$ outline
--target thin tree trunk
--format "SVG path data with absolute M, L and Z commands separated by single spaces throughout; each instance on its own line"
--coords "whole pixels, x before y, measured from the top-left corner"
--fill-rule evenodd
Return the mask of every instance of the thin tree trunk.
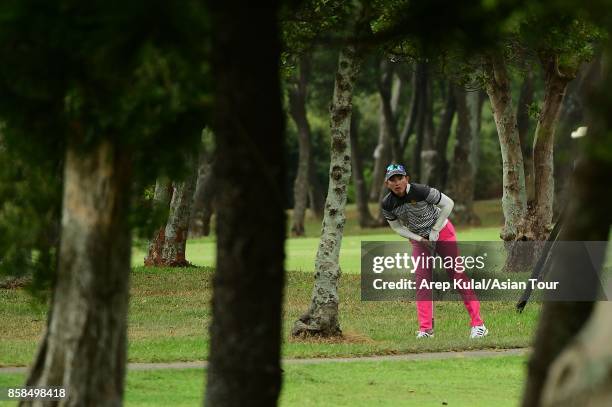
M 474 172 L 473 176 L 476 177 L 479 166 L 481 124 L 482 118 L 482 110 L 484 102 L 487 97 L 485 91 L 473 91 L 467 93 L 467 103 L 471 121 L 470 128 L 473 132 L 472 137 L 471 157 L 472 163 L 472 167 Z
M 455 96 L 452 90 L 452 84 L 448 81 L 448 91 L 445 99 L 445 103 L 435 140 L 435 158 L 433 172 L 432 170 L 431 184 L 442 190 L 446 188 L 449 168 L 449 163 L 446 157 L 446 153 L 454 115 L 456 110 L 456 105 Z
M 424 62 L 419 62 L 417 65 L 417 86 L 420 97 L 418 99 L 418 103 L 416 127 L 416 142 L 413 150 L 411 172 L 410 174 L 412 179 L 421 181 L 420 177 L 421 171 L 421 153 L 423 148 L 423 144 L 427 128 L 429 96 L 430 96 L 429 87 L 429 73 L 428 64 Z
M 296 83 L 289 88 L 289 110 L 292 118 L 297 126 L 299 151 L 298 168 L 294 184 L 294 201 L 292 227 L 292 233 L 296 236 L 302 236 L 305 234 L 304 223 L 308 197 L 308 178 L 310 159 L 310 128 L 307 117 L 306 110 L 307 86 L 310 69 L 309 55 L 300 57 Z
M 212 318 L 210 329 L 210 351 L 204 404 L 211 406 L 276 406 L 281 386 L 280 348 L 281 342 L 281 310 L 284 281 L 285 203 L 284 119 L 279 80 L 280 46 L 277 16 L 279 4 L 273 1 L 255 8 L 244 2 L 221 2 L 209 1 L 212 38 L 212 74 L 215 79 L 215 109 L 213 117 L 216 153 L 214 173 L 222 175 L 224 182 L 219 182 L 216 198 L 217 267 L 213 281 Z
M 512 106 L 510 82 L 504 61 L 498 57 L 492 57 L 487 66 L 487 77 L 486 89 L 490 100 L 499 138 L 503 165 L 503 188 L 502 205 L 504 216 L 504 224 L 500 236 L 505 241 L 511 241 L 517 239 L 520 233 L 521 223 L 526 214 L 526 201 L 524 171 L 520 141 L 518 133 L 516 117 Z
M 347 195 L 347 189 L 351 173 L 350 129 L 353 89 L 359 67 L 355 47 L 350 45 L 340 51 L 332 104 L 330 125 L 331 135 L 330 174 L 325 214 L 322 226 L 322 231 L 315 262 L 315 281 L 310 308 L 293 324 L 292 335 L 312 335 L 329 336 L 342 335 L 338 317 L 338 280 L 340 276 L 339 256 L 345 222 L 345 210 Z
M 129 207 L 130 169 L 129 154 L 105 140 L 86 152 L 69 145 L 64 165 L 64 190 L 61 237 L 58 272 L 47 330 L 34 365 L 27 380 L 27 385 L 40 387 L 59 386 L 69 389 L 67 399 L 62 400 L 61 405 L 72 406 L 92 405 L 113 406 L 122 405 L 125 372 L 131 241 L 128 217 Z M 21 406 L 36 406 L 44 404 L 39 401 L 21 401 Z
M 383 191 L 383 181 L 386 167 L 392 159 L 391 152 L 390 140 L 386 135 L 386 128 L 382 103 L 379 110 L 379 131 L 378 142 L 373 154 L 374 166 L 372 173 L 372 183 L 370 187 L 369 200 L 372 202 L 378 202 L 382 191 Z
M 212 161 L 205 155 L 201 155 L 197 181 L 194 195 L 194 199 L 189 228 L 189 237 L 198 237 L 210 235 L 210 223 L 213 210 L 213 206 L 215 185 L 214 178 L 212 174 Z
M 164 236 L 164 243 L 162 251 L 162 265 L 166 267 L 187 267 L 191 265 L 186 259 L 185 254 L 189 223 L 196 181 L 197 181 L 197 170 L 198 166 L 194 165 L 195 159 L 192 157 L 189 161 L 189 173 L 185 180 L 173 184 L 174 191 L 172 197 L 168 219 L 165 229 Z
M 418 111 L 420 94 L 418 90 L 417 81 L 417 70 L 415 69 L 411 76 L 411 86 L 412 92 L 410 100 L 408 113 L 399 137 L 399 156 L 404 157 L 404 152 L 410 136 L 414 132 Z M 405 80 L 406 84 L 409 81 Z
M 172 196 L 172 184 L 170 180 L 164 177 L 162 177 L 157 179 L 154 193 L 153 204 L 155 212 L 158 213 L 163 211 L 165 216 L 164 217 L 163 224 L 158 228 L 153 237 L 149 242 L 147 255 L 144 260 L 144 266 L 154 266 L 162 263 L 162 253 L 164 245 L 165 233 L 165 224 L 167 221 L 167 213 Z
M 452 90 L 456 101 L 457 115 L 458 119 L 457 128 L 457 136 L 453 159 L 451 166 L 449 186 L 451 190 L 451 194 L 455 204 L 453 211 L 453 220 L 456 224 L 471 225 L 477 225 L 480 221 L 473 208 L 473 201 L 475 186 L 475 173 L 472 146 L 472 137 L 475 132 L 471 127 L 474 123 L 468 103 L 466 90 L 459 86 L 453 86 Z
M 384 190 L 382 181 L 386 167 L 391 161 L 396 162 L 400 161 L 399 148 L 399 136 L 397 132 L 396 113 L 402 84 L 400 80 L 394 81 L 394 75 L 393 70 L 389 62 L 383 59 L 380 64 L 380 78 L 378 84 L 379 93 L 381 101 L 379 115 L 379 138 L 377 146 L 373 155 L 375 161 L 372 176 L 372 183 L 369 196 L 371 202 L 378 202 L 380 198 L 381 194 Z
M 383 58 L 380 64 L 380 79 L 378 85 L 381 102 L 382 114 L 383 112 L 384 133 L 389 140 L 388 144 L 391 151 L 391 160 L 398 163 L 401 159 L 399 152 L 400 148 L 399 143 L 399 136 L 397 126 L 397 119 L 396 115 L 399 98 L 401 90 L 401 81 L 398 77 L 394 75 L 394 71 L 393 67 L 386 58 Z
M 359 222 L 360 227 L 364 228 L 376 226 L 376 223 L 369 210 L 367 197 L 367 193 L 365 181 L 363 174 L 363 168 L 360 155 L 358 139 L 359 135 L 359 112 L 353 107 L 351 118 L 350 139 L 352 163 L 352 173 L 355 190 L 355 195 L 356 205 L 358 210 Z
M 533 210 L 529 219 L 529 237 L 534 240 L 546 240 L 552 228 L 554 191 L 554 180 L 553 175 L 554 165 L 553 154 L 555 131 L 567 85 L 575 75 L 574 73 L 566 74 L 560 74 L 556 56 L 541 59 L 545 72 L 545 91 L 543 107 L 538 120 L 535 132 L 533 149 L 534 167 L 534 188 L 535 192 Z
M 192 208 L 189 225 L 189 237 L 209 236 L 210 232 L 210 223 L 213 210 L 213 206 L 215 186 L 215 178 L 213 177 L 212 170 L 214 157 L 213 144 L 213 134 L 207 127 L 203 132 L 203 138 L 198 161 L 198 176 L 195 189 Z

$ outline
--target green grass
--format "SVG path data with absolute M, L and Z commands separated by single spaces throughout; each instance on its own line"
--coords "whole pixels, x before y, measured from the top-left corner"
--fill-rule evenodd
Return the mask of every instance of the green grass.
M 497 356 L 493 357 L 441 360 L 397 361 L 334 363 L 284 366 L 283 387 L 279 405 L 284 406 L 319 406 L 324 405 L 347 406 L 441 406 L 445 402 L 450 406 L 514 406 L 518 404 L 522 386 L 525 358 L 521 356 Z M 131 371 L 127 374 L 125 406 L 186 406 L 201 405 L 205 380 L 205 375 L 202 369 Z M 17 386 L 23 383 L 24 375 L 0 375 L 0 386 Z M 0 405 L 13 405 L 16 403 L 0 402 Z
M 346 337 L 340 340 L 313 340 L 301 341 L 290 339 L 289 333 L 292 323 L 309 305 L 313 278 L 310 273 L 288 272 L 284 310 L 283 356 L 300 358 L 309 357 L 350 356 L 487 348 L 521 347 L 528 345 L 535 327 L 539 306 L 531 304 L 523 314 L 516 314 L 513 302 L 482 302 L 482 314 L 492 334 L 483 340 L 473 341 L 468 339 L 469 320 L 463 304 L 455 302 L 438 302 L 435 309 L 436 337 L 428 341 L 417 341 L 413 336 L 417 327 L 415 305 L 411 302 L 362 302 L 360 298 L 360 275 L 345 274 L 340 281 L 340 322 Z M 154 269 L 137 268 L 133 271 L 129 320 L 129 361 L 158 361 L 201 360 L 207 358 L 208 340 L 208 327 L 211 317 L 210 309 L 212 268 Z M 27 365 L 33 358 L 36 346 L 45 322 L 45 307 L 33 306 L 29 296 L 22 290 L 0 290 L 0 365 Z
M 364 235 L 347 235 L 343 242 L 341 262 L 343 273 L 340 283 L 340 321 L 345 337 L 338 340 L 292 340 L 289 334 L 292 324 L 308 307 L 313 284 L 312 269 L 318 239 L 313 237 L 291 239 L 287 240 L 287 274 L 284 309 L 283 356 L 296 358 L 315 357 L 348 356 L 488 348 L 520 347 L 528 345 L 535 327 L 539 308 L 537 304 L 530 305 L 523 314 L 516 314 L 512 302 L 482 302 L 482 315 L 491 332 L 489 337 L 479 341 L 468 340 L 469 320 L 462 303 L 454 302 L 437 302 L 435 310 L 436 336 L 433 340 L 417 342 L 413 336 L 417 327 L 415 305 L 411 302 L 361 302 L 359 269 L 361 240 L 398 240 L 392 232 L 381 233 L 387 229 L 376 229 L 376 234 Z M 206 267 L 179 269 L 147 269 L 135 266 L 132 276 L 128 334 L 129 338 L 128 360 L 141 362 L 156 361 L 161 362 L 199 360 L 206 359 L 208 350 L 208 327 L 211 318 L 212 268 Z M 0 366 L 27 365 L 33 358 L 46 318 L 46 307 L 37 303 L 23 290 L 0 290 Z M 500 215 L 493 200 L 478 204 L 488 220 L 483 228 L 458 230 L 459 238 L 463 240 L 493 240 L 499 229 L 490 223 Z M 188 259 L 199 265 L 212 264 L 214 249 L 214 237 L 188 241 Z M 354 208 L 348 208 L 348 232 L 356 225 Z M 136 249 L 135 265 L 139 263 Z
M 358 224 L 357 215 L 355 205 L 348 205 L 346 211 L 347 219 L 342 242 L 340 257 L 340 265 L 343 272 L 350 274 L 358 274 L 360 270 L 360 255 L 361 241 L 396 241 L 408 243 L 404 238 L 400 237 L 388 227 L 368 229 L 361 229 Z M 286 239 L 286 261 L 285 266 L 286 270 L 306 271 L 311 272 L 314 268 L 314 261 L 317 249 L 321 224 L 319 220 L 309 214 L 306 219 L 306 237 Z M 501 223 L 501 205 L 499 199 L 475 202 L 475 209 L 481 216 L 482 226 L 477 228 L 457 228 L 458 241 L 499 241 L 499 235 Z M 195 265 L 205 267 L 215 267 L 216 245 L 216 240 L 214 236 L 189 240 L 186 252 L 187 259 Z M 132 258 L 132 267 L 142 266 L 145 255 L 145 246 L 142 241 L 134 247 Z M 376 204 L 371 204 L 371 213 L 376 213 Z M 287 220 L 291 219 L 291 211 Z

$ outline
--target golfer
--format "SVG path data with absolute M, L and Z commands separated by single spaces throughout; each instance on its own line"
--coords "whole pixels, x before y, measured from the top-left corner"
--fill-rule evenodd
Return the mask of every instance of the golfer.
M 454 225 L 447 219 L 453 208 L 454 203 L 449 197 L 432 187 L 410 182 L 410 177 L 402 164 L 392 164 L 387 167 L 385 177 L 385 186 L 389 189 L 389 193 L 382 200 L 382 211 L 384 216 L 393 230 L 400 235 L 410 240 L 412 247 L 412 254 L 414 258 L 421 256 L 429 256 L 433 254 L 430 250 L 435 246 L 435 252 L 444 259 L 448 256 L 455 258 L 459 255 L 456 240 Z M 423 266 L 421 261 L 416 271 L 417 297 L 416 303 L 419 328 L 416 338 L 426 338 L 433 337 L 433 303 L 430 290 L 424 289 L 418 289 L 424 279 L 431 280 L 432 270 Z M 472 289 L 460 290 L 460 292 L 471 320 L 471 338 L 480 338 L 488 335 L 488 330 L 485 326 L 480 314 L 480 304 Z M 448 276 L 455 280 L 469 281 L 469 277 L 464 274 L 453 269 L 447 269 Z

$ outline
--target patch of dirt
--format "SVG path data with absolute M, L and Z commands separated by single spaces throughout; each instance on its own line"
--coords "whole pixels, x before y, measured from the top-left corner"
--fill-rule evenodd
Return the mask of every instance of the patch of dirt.
M 373 339 L 366 335 L 360 333 L 354 332 L 344 332 L 341 336 L 328 337 L 314 336 L 306 336 L 294 337 L 290 335 L 289 336 L 288 342 L 293 343 L 302 343 L 325 344 L 353 343 L 363 343 L 370 344 L 377 343 Z
M 28 276 L 24 277 L 8 277 L 0 280 L 0 288 L 5 289 L 15 289 L 22 288 L 31 282 L 32 278 Z

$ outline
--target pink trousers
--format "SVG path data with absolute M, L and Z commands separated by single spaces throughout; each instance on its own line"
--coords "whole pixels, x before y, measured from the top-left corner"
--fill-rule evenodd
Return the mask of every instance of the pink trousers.
M 430 289 L 419 289 L 422 280 L 426 279 L 430 282 L 432 274 L 431 268 L 423 267 L 422 262 L 416 270 L 417 298 L 416 304 L 419 328 L 422 332 L 433 328 L 433 303 Z M 457 257 L 459 253 L 456 241 L 456 236 L 454 227 L 449 219 L 446 225 L 440 232 L 439 238 L 436 244 L 436 253 L 444 259 L 448 256 Z M 458 290 L 462 296 L 465 307 L 471 319 L 471 326 L 478 326 L 484 324 L 480 314 L 480 304 L 473 290 L 470 289 Z M 430 249 L 423 243 L 411 240 L 413 249 L 412 256 L 414 257 L 431 255 Z M 469 277 L 463 273 L 447 268 L 446 272 L 452 280 L 470 281 Z

